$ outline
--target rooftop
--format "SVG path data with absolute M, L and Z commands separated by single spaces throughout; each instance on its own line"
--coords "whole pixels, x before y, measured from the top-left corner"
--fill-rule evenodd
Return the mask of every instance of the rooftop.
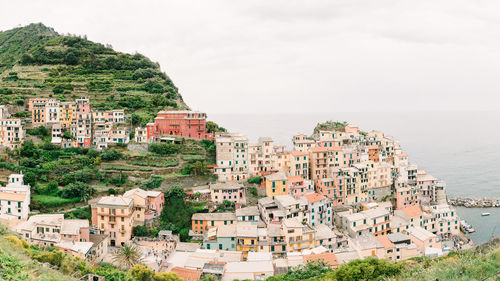
M 243 184 L 236 182 L 223 182 L 219 183 L 210 184 L 210 190 L 219 190 L 219 189 L 223 190 L 227 190 L 238 189 L 243 188 Z
M 202 272 L 201 270 L 197 270 L 184 268 L 180 267 L 175 267 L 171 269 L 171 272 L 173 272 L 179 276 L 182 280 L 189 281 L 196 281 L 200 279 Z
M 113 196 L 106 196 L 101 198 L 96 204 L 100 205 L 104 205 L 123 206 L 128 206 L 132 203 L 133 199 L 122 196 L 115 196 L 111 195 Z
M 313 260 L 322 260 L 326 263 L 333 267 L 337 267 L 339 264 L 337 260 L 336 255 L 333 253 L 320 253 L 322 254 L 318 254 L 304 255 L 303 258 L 305 263 L 306 263 Z
M 195 220 L 206 220 L 223 221 L 227 221 L 236 220 L 236 217 L 234 213 L 227 212 L 225 213 L 197 213 L 193 214 L 192 219 Z
M 274 181 L 286 181 L 287 179 L 286 175 L 285 174 L 281 172 L 276 172 L 278 173 L 274 173 L 265 177 L 267 179 L 265 180 Z
M 260 214 L 259 210 L 257 206 L 248 206 L 250 207 L 246 207 L 238 209 L 235 211 L 236 217 L 245 216 L 259 216 Z

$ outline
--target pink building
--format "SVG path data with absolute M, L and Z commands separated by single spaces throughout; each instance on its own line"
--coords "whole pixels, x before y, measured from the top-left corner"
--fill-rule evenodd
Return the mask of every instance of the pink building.
M 193 111 L 160 111 L 154 121 L 154 123 L 147 124 L 148 140 L 150 137 L 171 136 L 175 136 L 187 138 L 202 139 L 213 139 L 213 134 L 208 132 L 206 125 L 206 114 L 201 112 Z
M 413 186 L 408 185 L 407 181 L 396 180 L 395 185 L 396 209 L 401 209 L 417 205 L 417 206 L 421 204 L 421 198 L 419 190 Z
M 308 180 L 304 180 L 304 178 L 300 176 L 290 176 L 287 181 L 289 193 L 291 195 L 296 199 L 297 199 L 307 194 L 315 192 L 314 191 L 314 187 L 312 181 Z
M 326 178 L 320 179 L 316 182 L 316 192 L 317 192 L 327 197 L 332 199 L 332 206 L 339 206 L 344 205 L 345 201 L 346 194 L 342 184 L 340 178 Z

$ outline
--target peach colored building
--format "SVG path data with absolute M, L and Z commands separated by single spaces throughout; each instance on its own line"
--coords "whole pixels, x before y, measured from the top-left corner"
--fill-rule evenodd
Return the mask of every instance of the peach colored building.
M 400 209 L 408 207 L 415 205 L 421 205 L 421 198 L 419 190 L 414 186 L 409 185 L 407 181 L 400 178 L 395 180 L 395 186 L 396 209 Z
M 243 184 L 236 182 L 226 182 L 224 183 L 220 183 L 210 184 L 209 188 L 210 190 L 211 201 L 220 204 L 227 200 L 234 203 L 246 204 L 246 193 Z
M 279 195 L 286 195 L 289 193 L 288 190 L 287 178 L 284 173 L 280 172 L 266 176 L 265 178 L 266 196 L 271 197 L 273 197 Z
M 331 152 L 330 148 L 320 147 L 314 147 L 310 149 L 310 166 L 311 172 L 310 170 L 311 179 L 314 181 L 328 177 L 328 173 L 329 159 Z
M 305 179 L 309 179 L 309 153 L 307 152 L 293 151 L 290 154 L 290 169 L 289 174 L 292 176 L 300 176 Z
M 196 234 L 204 234 L 208 229 L 225 225 L 231 225 L 236 223 L 236 215 L 233 213 L 195 213 L 192 217 L 192 224 L 191 231 Z
M 139 188 L 135 188 L 124 193 L 123 197 L 129 198 L 133 200 L 134 214 L 133 226 L 151 224 L 155 219 L 159 217 L 164 207 L 165 201 L 163 192 L 149 190 L 147 191 Z
M 110 246 L 116 246 L 123 245 L 130 241 L 134 224 L 134 212 L 133 199 L 122 196 L 115 196 L 111 195 L 111 196 L 102 197 L 98 202 L 92 205 L 92 225 L 97 228 L 100 234 L 105 234 L 109 236 L 109 242 Z
M 48 99 L 46 98 L 34 98 L 29 100 L 28 105 L 29 111 L 31 112 L 32 122 L 33 126 L 38 126 L 47 124 L 46 123 L 46 104 Z
M 290 194 L 291 195 L 297 199 L 302 196 L 314 192 L 314 185 L 312 181 L 308 180 L 306 180 L 300 176 L 291 176 L 287 178 L 288 189 Z
M 341 179 L 337 177 L 335 178 L 325 178 L 321 179 L 316 182 L 316 192 L 320 193 L 327 197 L 332 199 L 332 206 L 342 206 L 345 202 L 345 195 L 346 195 L 343 184 L 341 184 Z
M 90 242 L 89 235 L 89 224 L 88 220 L 72 220 L 64 219 L 64 214 L 44 214 L 40 215 L 35 215 L 30 217 L 27 221 L 22 223 L 17 226 L 17 232 L 21 234 L 21 236 L 31 243 L 43 246 L 54 246 L 63 240 L 69 240 L 75 242 Z
M 439 240 L 438 236 L 420 227 L 410 227 L 406 232 L 408 236 L 409 236 L 411 240 L 417 247 L 422 254 L 425 254 L 426 249 L 429 248 L 441 249 L 442 247 L 441 241 Z
M 10 149 L 14 149 L 19 148 L 22 144 L 24 140 L 24 131 L 20 119 L 0 119 L 0 146 L 6 147 Z

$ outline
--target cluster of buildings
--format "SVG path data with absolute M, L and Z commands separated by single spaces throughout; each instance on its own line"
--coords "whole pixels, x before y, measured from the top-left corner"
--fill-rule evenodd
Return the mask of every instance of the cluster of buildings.
M 33 127 L 45 126 L 51 130 L 52 143 L 66 148 L 73 147 L 89 147 L 93 146 L 100 149 L 108 147 L 108 144 L 127 143 L 130 141 L 130 131 L 128 126 L 126 126 L 126 120 L 124 110 L 92 110 L 90 106 L 90 102 L 88 98 L 79 98 L 74 101 L 68 102 L 61 102 L 55 99 L 47 98 L 34 98 L 29 100 L 28 109 L 31 114 L 31 119 Z
M 24 131 L 20 119 L 15 118 L 11 118 L 7 108 L 5 105 L 0 105 L 0 146 L 6 147 L 10 149 L 14 149 L 19 148 L 22 144 L 24 140 Z
M 52 143 L 66 148 L 71 147 L 95 147 L 100 149 L 107 148 L 109 144 L 127 144 L 130 140 L 130 126 L 126 124 L 127 120 L 123 109 L 119 110 L 97 110 L 91 108 L 89 99 L 83 97 L 70 102 L 63 102 L 50 98 L 34 98 L 29 100 L 28 109 L 31 114 L 31 122 L 34 127 L 45 126 L 51 130 Z M 182 111 L 159 111 L 153 122 L 149 123 L 144 127 L 136 127 L 133 140 L 138 143 L 172 142 L 178 137 L 192 139 L 200 139 L 211 140 L 215 137 L 207 128 L 206 113 L 195 111 L 186 110 Z M 23 134 L 20 119 L 13 119 L 8 122 L 2 119 L 3 108 L 0 108 L 0 144 L 9 145 L 17 145 L 22 142 Z M 5 134 L 5 140 L 2 139 Z
M 4 221 L 17 221 L 26 220 L 30 212 L 30 200 L 31 190 L 29 185 L 24 184 L 24 176 L 21 172 L 21 174 L 11 174 L 8 178 L 8 183 L 4 186 L 0 186 L 0 218 Z
M 460 221 L 454 208 L 447 204 L 445 184 L 410 162 L 396 140 L 377 131 L 363 133 L 356 127 L 347 125 L 342 129 L 317 132 L 310 137 L 300 134 L 293 137 L 293 151 L 287 151 L 283 145 L 276 145 L 271 138 L 260 138 L 256 144 L 249 144 L 247 137 L 236 133 L 219 133 L 215 135 L 216 154 L 216 167 L 214 171 L 218 177 L 218 183 L 210 187 L 210 200 L 220 204 L 222 190 L 231 190 L 224 199 L 237 203 L 242 198 L 238 194 L 245 194 L 242 182 L 254 177 L 261 177 L 260 193 L 267 196 L 258 200 L 258 205 L 242 207 L 237 204 L 235 212 L 215 213 L 197 213 L 192 216 L 191 237 L 204 241 L 199 253 L 234 253 L 241 254 L 239 262 L 255 262 L 255 256 L 269 256 L 269 268 L 278 269 L 280 264 L 293 264 L 314 252 L 329 256 L 324 259 L 346 262 L 356 258 L 374 257 L 396 261 L 422 256 L 440 256 L 451 249 L 442 242 L 460 233 Z M 205 263 L 197 268 L 185 267 L 204 272 Z
M 141 225 L 150 225 L 155 219 L 159 217 L 164 207 L 165 201 L 163 192 L 155 191 L 148 191 L 137 188 L 128 191 L 118 197 L 113 195 L 100 198 L 96 203 L 92 204 L 91 208 L 92 216 L 92 228 L 95 229 L 96 233 L 109 236 L 109 246 L 120 246 L 129 242 L 132 237 L 133 227 Z
M 206 113 L 188 110 L 184 110 L 182 111 L 159 111 L 153 122 L 147 124 L 146 127 L 139 127 L 135 129 L 135 141 L 139 143 L 166 142 L 173 141 L 175 137 L 179 137 L 191 139 L 200 139 L 213 140 L 213 133 L 210 133 L 207 127 Z

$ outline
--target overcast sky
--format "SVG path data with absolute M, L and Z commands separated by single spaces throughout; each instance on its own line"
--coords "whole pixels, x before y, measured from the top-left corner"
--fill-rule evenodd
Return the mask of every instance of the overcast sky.
M 377 0 L 303 1 L 286 0 L 170 1 L 89 1 L 17 1 L 2 2 L 0 12 L 0 29 L 4 30 L 34 22 L 41 22 L 61 33 L 87 35 L 90 40 L 112 45 L 116 51 L 139 52 L 158 62 L 179 88 L 184 99 L 192 108 L 212 113 L 234 112 L 251 113 L 435 110 L 500 110 L 500 1 Z

